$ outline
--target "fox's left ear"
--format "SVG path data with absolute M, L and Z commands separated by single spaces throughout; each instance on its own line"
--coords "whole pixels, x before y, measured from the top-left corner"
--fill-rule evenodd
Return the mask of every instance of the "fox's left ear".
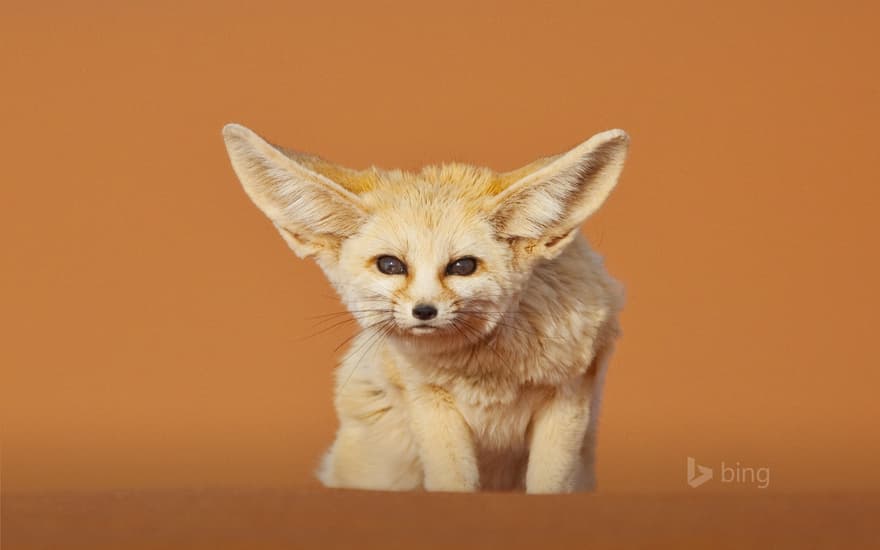
M 246 192 L 260 210 L 273 222 L 289 245 L 301 257 L 317 256 L 322 252 L 336 248 L 340 242 L 357 231 L 366 216 L 365 210 L 358 196 L 327 177 L 298 162 L 245 127 L 237 124 L 227 124 L 222 131 L 233 168 Z
M 541 256 L 552 257 L 559 253 L 573 238 L 581 224 L 600 207 L 616 184 L 627 154 L 629 138 L 623 130 L 610 130 L 598 134 L 569 151 L 509 174 L 520 177 L 495 197 L 490 205 L 490 218 L 499 236 L 510 240 L 525 241 L 529 250 Z

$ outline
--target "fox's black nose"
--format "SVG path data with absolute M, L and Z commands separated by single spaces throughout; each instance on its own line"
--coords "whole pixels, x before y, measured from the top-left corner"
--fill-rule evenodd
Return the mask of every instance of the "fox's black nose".
M 436 317 L 438 312 L 435 306 L 428 304 L 418 304 L 412 309 L 412 313 L 415 318 L 422 320 L 428 320 L 432 319 Z

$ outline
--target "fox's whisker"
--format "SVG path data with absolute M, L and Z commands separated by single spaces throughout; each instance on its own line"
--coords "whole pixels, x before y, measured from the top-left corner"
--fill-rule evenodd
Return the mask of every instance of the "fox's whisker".
M 391 322 L 392 324 L 394 320 L 387 318 L 383 318 L 363 328 L 359 331 L 343 340 L 341 343 L 334 348 L 334 353 L 339 351 L 343 346 L 355 338 L 359 336 L 365 332 L 376 328 L 383 324 Z
M 356 321 L 362 321 L 372 315 L 378 315 L 383 313 L 370 313 L 368 314 L 356 314 L 341 320 L 336 317 L 322 320 L 315 324 L 316 332 L 297 340 L 301 342 L 325 333 L 334 329 Z M 327 322 L 333 322 L 330 325 L 322 327 L 320 326 Z
M 323 324 L 335 321 L 341 318 L 352 318 L 356 320 L 363 320 L 375 315 L 393 314 L 393 310 L 383 309 L 378 309 L 376 310 L 356 310 L 352 312 L 341 312 L 330 315 L 320 316 L 319 320 L 315 323 L 315 327 L 319 327 Z
M 492 322 L 497 325 L 506 328 L 542 339 L 559 340 L 564 340 L 564 337 L 556 337 L 531 331 L 519 325 L 508 323 L 501 320 L 507 314 L 501 315 L 497 318 L 493 317 L 495 313 L 491 312 L 464 310 L 458 310 L 457 313 L 472 317 L 486 321 Z
M 361 348 L 365 348 L 358 359 L 348 376 L 341 386 L 340 391 L 344 389 L 359 367 L 361 362 L 367 354 L 377 343 L 382 341 L 394 328 L 392 320 L 385 320 L 374 332 L 371 336 L 367 337 L 367 340 L 359 346 L 358 350 L 356 350 L 352 353 L 357 353 Z
M 501 356 L 492 344 L 494 340 L 494 335 L 487 340 L 484 333 L 464 319 L 460 317 L 459 321 L 461 324 L 474 339 L 467 338 L 470 343 L 471 341 L 472 349 L 469 355 L 469 362 L 472 362 L 478 350 L 482 348 L 488 349 L 501 360 Z
M 321 314 L 307 317 L 304 319 L 311 320 L 341 315 L 361 313 L 372 312 L 385 312 L 394 311 L 387 308 L 376 308 L 372 309 L 344 310 Z
M 339 320 L 332 324 L 324 327 L 312 334 L 305 338 L 304 340 L 309 338 L 314 337 L 327 332 L 334 329 L 356 321 L 364 320 L 367 316 L 354 316 Z M 316 328 L 322 324 L 323 323 L 317 323 Z
M 348 318 L 340 321 L 331 325 L 324 327 L 308 335 L 297 340 L 298 342 L 302 342 L 318 336 L 325 333 L 355 321 L 356 320 L 352 318 Z

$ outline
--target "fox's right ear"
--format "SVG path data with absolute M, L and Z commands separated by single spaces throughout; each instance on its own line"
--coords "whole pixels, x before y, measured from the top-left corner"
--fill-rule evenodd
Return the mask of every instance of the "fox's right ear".
M 340 242 L 355 233 L 367 215 L 359 197 L 328 178 L 301 165 L 245 127 L 237 124 L 227 124 L 223 129 L 223 136 L 233 168 L 248 195 L 257 206 L 274 223 L 293 250 L 301 257 L 313 256 L 324 250 L 337 248 Z

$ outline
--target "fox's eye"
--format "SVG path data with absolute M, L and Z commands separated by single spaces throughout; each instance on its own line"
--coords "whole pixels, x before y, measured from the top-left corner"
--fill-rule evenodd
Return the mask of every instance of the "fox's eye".
M 382 256 L 377 259 L 377 267 L 382 273 L 390 275 L 398 275 L 407 273 L 406 265 L 398 258 L 391 256 Z
M 472 257 L 463 257 L 452 262 L 447 265 L 446 272 L 447 275 L 457 275 L 464 276 L 471 275 L 476 270 L 477 264 L 477 260 Z

